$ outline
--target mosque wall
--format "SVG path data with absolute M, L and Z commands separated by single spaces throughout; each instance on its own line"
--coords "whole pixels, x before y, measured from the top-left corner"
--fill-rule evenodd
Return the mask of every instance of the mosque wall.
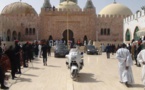
M 127 18 L 124 19 L 123 26 L 123 39 L 124 37 L 123 42 L 127 43 L 131 41 L 133 38 L 134 40 L 134 35 L 136 27 L 138 27 L 139 30 L 145 29 L 145 11 L 144 10 L 140 10 L 139 12 L 127 17 Z M 126 40 L 126 33 L 128 29 L 130 33 L 130 41 L 126 41 L 125 38 Z
M 52 12 L 51 11 L 49 12 L 42 12 L 40 15 L 41 20 L 39 21 L 41 21 L 40 25 L 42 30 L 41 35 L 43 35 L 41 39 L 48 39 L 49 35 L 52 35 L 53 37 L 53 39 L 59 39 L 63 38 L 63 32 L 68 29 L 72 30 L 74 34 L 74 37 L 76 41 L 79 40 L 83 41 L 84 35 L 87 35 L 88 39 L 95 40 L 95 35 L 94 31 L 96 32 L 95 24 L 96 22 L 96 14 L 92 14 L 84 12 L 76 12 L 78 11 L 71 13 L 73 12 L 64 12 L 60 11 L 58 14 L 58 11 L 54 12 L 56 11 Z M 46 32 L 45 33 L 45 34 L 42 33 Z
M 35 35 L 26 35 L 26 28 L 30 29 L 31 28 L 35 28 L 35 33 L 38 29 L 38 24 L 37 26 L 38 22 L 38 16 L 30 15 L 25 16 L 23 15 L 12 15 L 10 16 L 6 15 L 2 15 L 0 16 L 1 18 L 1 26 L 2 32 L 1 30 L 2 36 L 4 41 L 8 40 L 8 37 L 10 41 L 14 41 L 12 40 L 17 39 L 19 38 L 21 41 L 26 40 L 36 40 L 36 32 Z
M 122 35 L 123 37 L 123 17 L 118 17 L 116 16 L 112 17 L 106 16 L 108 17 L 97 17 L 96 21 L 97 23 L 96 27 L 98 32 L 98 41 L 122 41 L 123 39 Z M 105 30 L 110 29 L 110 34 L 108 35 L 101 35 L 101 30 L 104 29 L 102 30 L 107 29 Z

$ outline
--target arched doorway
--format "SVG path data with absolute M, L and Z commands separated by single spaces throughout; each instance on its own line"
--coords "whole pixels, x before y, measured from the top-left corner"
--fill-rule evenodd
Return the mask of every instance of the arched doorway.
M 88 39 L 86 35 L 85 34 L 83 42 L 85 46 L 86 45 L 88 44 Z
M 67 42 L 68 39 L 72 41 L 72 43 L 75 43 L 75 41 L 73 36 L 75 35 L 73 34 L 72 30 L 69 29 L 68 30 L 66 30 L 63 32 L 63 40 L 65 40 Z M 67 32 L 69 32 L 67 33 Z M 68 34 L 68 35 L 67 35 Z
M 125 39 L 126 37 L 126 41 L 130 41 L 130 33 L 128 29 L 126 32 Z
M 19 31 L 18 35 L 18 39 L 20 42 L 21 38 L 21 33 Z
M 52 35 L 50 35 L 48 40 L 53 40 L 53 39 Z
M 11 35 L 11 32 L 8 28 L 7 35 L 7 41 L 8 41 L 12 40 L 10 39 Z
M 140 28 L 136 27 L 134 33 L 134 40 L 139 40 L 139 36 L 138 38 L 137 33 L 139 30 L 139 29 Z
M 16 31 L 13 31 L 12 35 L 12 39 L 15 40 L 17 39 L 17 35 Z

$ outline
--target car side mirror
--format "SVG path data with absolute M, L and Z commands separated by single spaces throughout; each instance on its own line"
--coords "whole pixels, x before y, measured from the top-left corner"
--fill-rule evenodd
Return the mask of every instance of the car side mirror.
M 68 65 L 68 62 L 66 62 L 66 65 Z
M 83 52 L 81 52 L 81 55 L 83 55 Z
M 68 54 L 64 56 L 68 58 L 70 56 Z

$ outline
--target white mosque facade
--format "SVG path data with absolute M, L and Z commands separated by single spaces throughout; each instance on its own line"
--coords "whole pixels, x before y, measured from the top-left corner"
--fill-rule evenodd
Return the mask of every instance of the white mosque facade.
M 143 7 L 140 11 L 139 9 L 135 14 L 129 16 L 124 19 L 124 21 L 123 25 L 124 23 L 123 28 L 123 38 L 124 38 L 123 42 L 128 43 L 130 43 L 133 39 L 138 40 L 138 39 L 144 37 L 142 35 L 144 34 L 145 36 L 145 10 Z M 142 32 L 140 34 L 136 34 L 139 32 Z

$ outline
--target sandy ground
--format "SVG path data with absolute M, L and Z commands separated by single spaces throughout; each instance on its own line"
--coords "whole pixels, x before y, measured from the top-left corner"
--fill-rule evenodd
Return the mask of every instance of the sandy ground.
M 78 79 L 78 81 L 73 81 L 70 76 L 70 70 L 66 68 L 65 62 L 67 58 L 54 58 L 53 52 L 51 57 L 48 57 L 48 64 L 47 66 L 43 66 L 42 58 L 38 58 L 32 61 L 32 63 L 29 63 L 29 67 L 27 68 L 22 68 L 22 74 L 20 75 L 16 75 L 18 78 L 14 80 L 11 79 L 11 78 L 7 81 L 6 82 L 8 87 L 9 85 L 10 89 L 11 90 L 144 90 L 144 87 L 141 81 L 141 71 L 142 67 L 136 67 L 135 64 L 132 68 L 135 82 L 132 87 L 128 88 L 123 84 L 122 85 L 119 81 L 118 66 L 118 62 L 114 55 L 111 55 L 111 58 L 109 59 L 106 58 L 106 54 L 104 53 L 101 55 L 88 55 L 84 54 L 84 64 L 85 64 L 83 68 L 80 72 Z

